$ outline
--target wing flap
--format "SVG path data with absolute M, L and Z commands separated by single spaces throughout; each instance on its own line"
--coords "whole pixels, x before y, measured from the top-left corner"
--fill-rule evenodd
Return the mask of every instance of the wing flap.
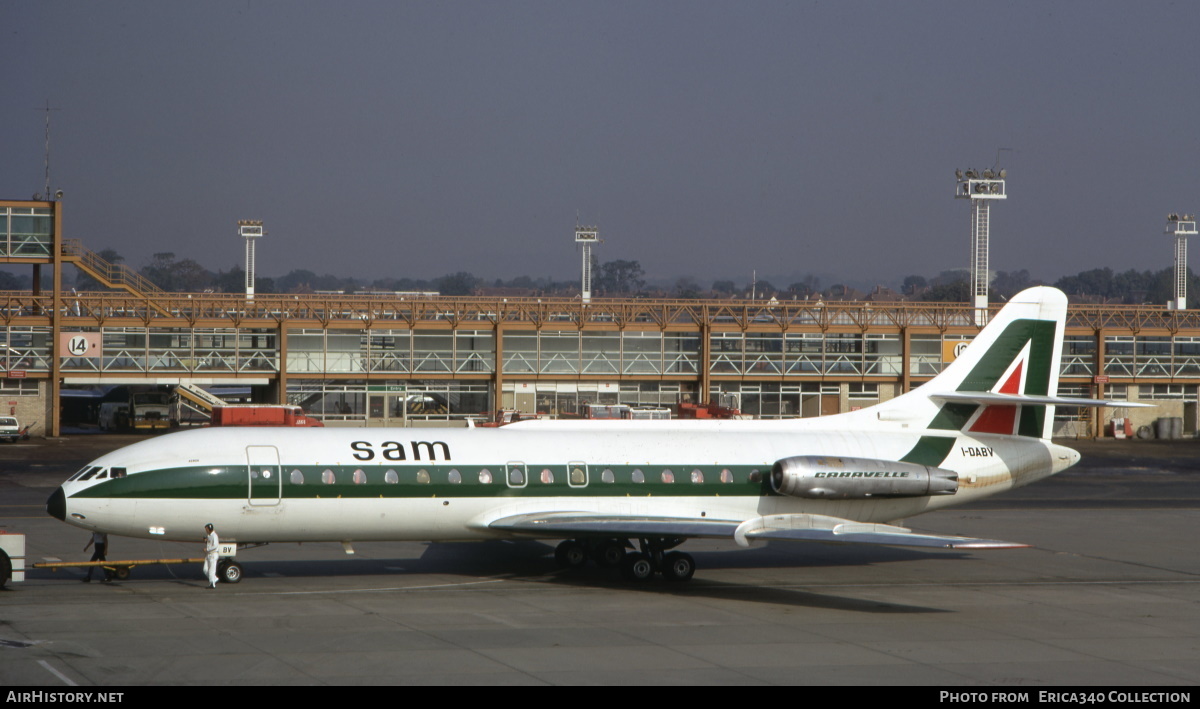
M 577 512 L 553 512 L 549 513 L 517 515 L 496 520 L 487 525 L 490 529 L 557 538 L 564 538 L 580 536 L 638 537 L 731 538 L 740 523 L 735 521 L 700 518 L 691 519 L 641 516 L 611 515 Z
M 734 540 L 741 546 L 748 546 L 750 541 L 770 540 L 865 544 L 935 548 L 978 549 L 1023 548 L 1028 545 L 986 539 L 916 533 L 906 528 L 883 524 L 862 523 L 833 517 L 809 514 L 788 514 L 767 516 L 748 520 L 740 525 L 734 535 Z
M 1027 545 L 987 539 L 915 533 L 906 528 L 882 524 L 862 523 L 844 519 L 810 514 L 777 515 L 754 518 L 743 522 L 713 519 L 613 515 L 579 512 L 552 512 L 548 513 L 516 515 L 495 520 L 487 525 L 489 529 L 549 538 L 571 538 L 587 536 L 640 538 L 653 537 L 731 539 L 744 548 L 754 541 L 785 541 L 862 544 L 960 549 L 984 549 L 1023 548 Z

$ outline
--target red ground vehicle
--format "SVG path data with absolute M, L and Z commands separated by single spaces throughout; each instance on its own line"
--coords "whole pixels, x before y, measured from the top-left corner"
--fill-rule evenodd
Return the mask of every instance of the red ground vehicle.
M 210 426 L 282 426 L 305 427 L 323 427 L 323 422 L 305 413 L 301 406 L 289 405 L 252 405 L 213 406 Z
M 708 404 L 698 404 L 687 402 L 681 402 L 676 405 L 676 417 L 682 419 L 730 419 L 740 417 L 742 412 L 733 405 L 732 397 L 722 397 L 714 396 Z

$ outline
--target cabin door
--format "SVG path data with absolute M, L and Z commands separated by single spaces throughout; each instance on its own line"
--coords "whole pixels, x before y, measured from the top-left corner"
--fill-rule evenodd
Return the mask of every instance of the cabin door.
M 407 422 L 407 397 L 403 394 L 369 394 L 368 399 L 368 426 L 381 426 L 388 427 L 405 426 Z
M 282 480 L 278 450 L 273 446 L 246 446 L 249 505 L 258 506 L 278 505 L 280 501 Z

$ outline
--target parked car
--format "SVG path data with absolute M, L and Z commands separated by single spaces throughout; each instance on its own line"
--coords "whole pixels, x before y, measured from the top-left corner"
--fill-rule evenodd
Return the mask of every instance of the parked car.
M 24 433 L 21 428 L 16 417 L 10 416 L 0 416 L 0 439 L 9 442 L 13 442 L 22 438 Z

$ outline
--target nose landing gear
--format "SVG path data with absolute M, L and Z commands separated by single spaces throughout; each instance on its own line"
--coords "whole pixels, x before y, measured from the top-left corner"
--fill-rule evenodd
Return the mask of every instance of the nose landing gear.
M 224 583 L 236 584 L 241 580 L 243 573 L 243 568 L 239 563 L 231 559 L 227 559 L 219 562 L 217 572 L 218 580 Z

